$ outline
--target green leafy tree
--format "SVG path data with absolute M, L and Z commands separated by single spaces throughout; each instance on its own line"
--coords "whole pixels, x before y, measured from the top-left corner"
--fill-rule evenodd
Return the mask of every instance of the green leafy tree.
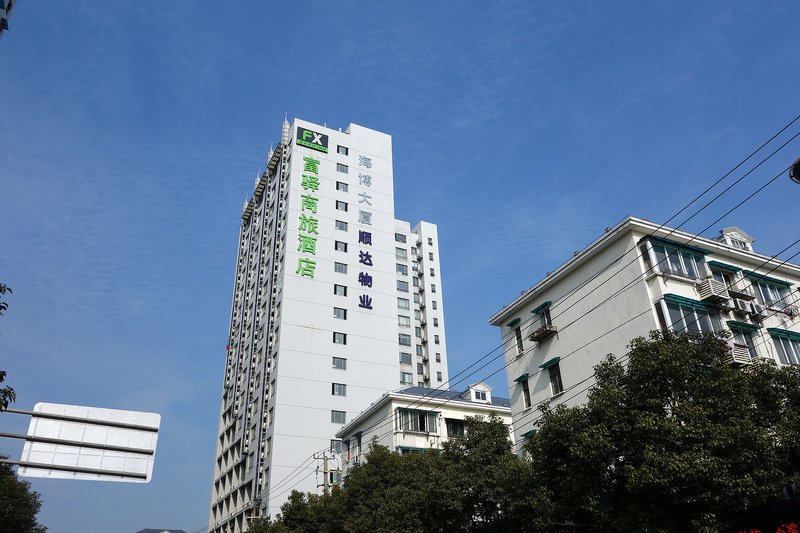
M 41 503 L 39 494 L 31 490 L 28 482 L 19 480 L 9 464 L 0 463 L 0 533 L 45 533 L 48 529 L 37 522 L 36 516 L 40 509 Z
M 280 533 L 287 531 L 302 533 L 320 532 L 337 533 L 413 533 L 467 531 L 521 531 L 530 506 L 526 504 L 526 463 L 511 452 L 508 429 L 498 417 L 487 420 L 472 418 L 466 420 L 466 435 L 449 440 L 442 450 L 400 455 L 372 442 L 364 463 L 352 467 L 342 485 L 323 495 L 305 494 L 295 491 L 283 506 L 277 521 L 261 521 L 258 533 Z
M 539 529 L 554 531 L 715 531 L 724 526 L 724 516 L 773 500 L 800 465 L 800 371 L 794 367 L 777 368 L 763 363 L 743 370 L 725 363 L 728 348 L 724 339 L 716 336 L 694 337 L 654 331 L 648 339 L 633 339 L 626 364 L 610 356 L 596 368 L 597 381 L 585 406 L 545 408 L 538 432 L 526 445 L 531 464 L 534 523 Z
M 6 410 L 11 402 L 15 401 L 16 397 L 14 389 L 8 386 L 0 387 L 0 412 Z M 0 296 L 13 292 L 8 286 L 0 282 Z M 8 307 L 7 302 L 0 300 L 0 316 Z M 5 371 L 0 370 L 0 385 L 4 382 L 6 375 Z

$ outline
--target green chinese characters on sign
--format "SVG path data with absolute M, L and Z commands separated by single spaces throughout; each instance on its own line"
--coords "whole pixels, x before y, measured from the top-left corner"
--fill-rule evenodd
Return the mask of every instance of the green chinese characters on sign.
M 304 231 L 309 234 L 318 234 L 318 219 L 312 216 L 308 216 L 301 214 L 299 218 L 299 231 Z
M 317 213 L 318 198 L 310 195 L 301 195 L 301 210 L 304 211 L 308 210 L 313 213 Z
M 301 185 L 304 190 L 318 191 L 320 183 L 319 181 L 319 177 L 314 175 L 304 174 L 302 176 Z
M 309 172 L 315 174 L 319 174 L 318 166 L 320 161 L 311 157 L 305 156 L 303 157 L 304 165 L 303 172 Z
M 302 276 L 314 278 L 316 263 L 314 260 L 307 258 L 299 258 L 296 273 Z
M 317 238 L 309 235 L 298 235 L 298 243 L 297 250 L 304 253 L 309 253 L 315 256 Z

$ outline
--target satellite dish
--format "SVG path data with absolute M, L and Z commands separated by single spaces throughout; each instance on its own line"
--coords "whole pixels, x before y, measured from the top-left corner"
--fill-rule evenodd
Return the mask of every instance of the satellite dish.
M 791 166 L 789 170 L 789 175 L 790 179 L 796 183 L 800 184 L 800 158 L 798 158 Z

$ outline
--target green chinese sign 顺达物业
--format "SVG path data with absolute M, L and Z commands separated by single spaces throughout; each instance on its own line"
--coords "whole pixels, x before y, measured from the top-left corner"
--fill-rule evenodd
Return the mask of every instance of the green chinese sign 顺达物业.
M 323 134 L 312 131 L 298 126 L 296 138 L 296 144 L 302 146 L 326 153 L 328 152 L 328 136 Z

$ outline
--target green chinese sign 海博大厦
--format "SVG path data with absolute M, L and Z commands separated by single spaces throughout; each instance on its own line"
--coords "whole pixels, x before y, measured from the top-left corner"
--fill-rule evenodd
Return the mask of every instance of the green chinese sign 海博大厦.
M 323 134 L 312 131 L 298 126 L 296 138 L 296 144 L 302 146 L 326 153 L 328 152 L 328 136 Z

